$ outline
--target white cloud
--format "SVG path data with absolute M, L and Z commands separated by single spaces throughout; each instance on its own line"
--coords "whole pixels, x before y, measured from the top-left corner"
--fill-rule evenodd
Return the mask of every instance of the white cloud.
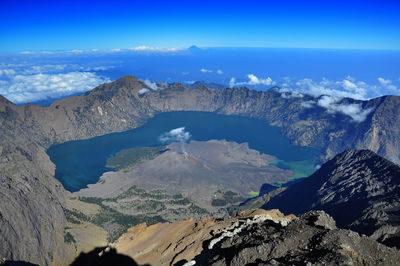
M 16 74 L 16 71 L 12 69 L 0 69 L 0 76 L 11 76 Z
M 254 75 L 253 74 L 249 74 L 248 76 L 249 80 L 250 80 L 248 84 L 251 85 L 256 85 L 260 84 L 267 85 L 272 85 L 273 83 L 272 79 L 269 77 L 268 77 L 265 79 L 260 79 Z
M 387 79 L 386 79 L 379 77 L 378 80 L 382 87 L 385 87 L 383 88 L 387 89 L 392 92 L 396 92 L 399 93 L 398 89 L 397 91 L 397 86 L 393 85 L 391 80 Z
M 177 128 L 173 129 L 168 132 L 164 133 L 159 137 L 159 141 L 164 143 L 171 142 L 186 142 L 191 138 L 191 134 L 190 133 L 185 131 L 185 127 L 179 127 L 181 128 Z
M 301 98 L 305 96 L 301 93 L 302 92 L 290 90 L 286 88 L 282 88 L 278 90 L 281 94 L 281 97 L 286 99 L 295 98 Z
M 80 54 L 85 52 L 84 51 L 84 50 L 79 49 L 75 49 L 70 51 L 72 53 Z
M 87 67 L 82 70 L 86 71 L 104 71 L 109 69 L 116 68 L 113 66 L 96 66 L 92 67 Z
M 383 78 L 379 77 L 378 80 L 381 84 L 385 86 L 391 84 L 391 80 L 386 80 Z
M 173 47 L 165 48 L 155 47 L 143 46 L 140 46 L 136 47 L 126 48 L 100 49 L 75 49 L 71 50 L 55 51 L 23 51 L 19 53 L 23 55 L 40 54 L 79 54 L 100 53 L 107 53 L 124 52 L 128 51 L 145 52 L 175 52 L 180 51 L 185 49 L 181 48 Z
M 346 78 L 340 81 L 334 81 L 323 78 L 319 83 L 307 78 L 298 80 L 294 83 L 289 79 L 285 79 L 285 84 L 284 88 L 278 90 L 283 98 L 301 97 L 306 94 L 317 98 L 319 99 L 306 101 L 301 103 L 302 108 L 310 108 L 316 105 L 325 108 L 329 114 L 333 114 L 340 113 L 351 117 L 354 122 L 363 122 L 373 109 L 363 109 L 361 104 L 346 104 L 340 103 L 343 98 L 351 98 L 361 100 L 366 100 L 368 95 L 372 92 L 376 93 L 381 89 L 376 86 L 369 85 L 350 76 L 347 76 Z M 382 79 L 379 81 L 387 86 L 391 85 L 391 81 Z
M 357 85 L 352 82 L 352 81 L 345 79 L 341 82 L 338 82 L 338 84 L 341 84 L 343 88 L 349 91 L 357 90 L 358 89 Z
M 128 48 L 130 50 L 134 50 L 138 51 L 145 50 L 153 50 L 155 49 L 150 47 L 144 46 L 140 46 L 136 47 Z
M 296 87 L 295 90 L 305 94 L 308 94 L 312 96 L 317 97 L 321 95 L 329 95 L 338 98 L 342 98 L 347 97 L 361 100 L 365 100 L 367 95 L 368 87 L 365 83 L 361 82 L 354 83 L 354 82 L 347 79 L 340 81 L 335 82 L 324 78 L 319 82 L 315 82 L 311 79 L 306 78 L 299 80 L 295 83 Z
M 138 91 L 139 94 L 143 94 L 149 91 L 149 89 L 145 88 L 143 88 Z
M 168 87 L 168 83 L 158 83 L 158 84 L 147 79 L 146 80 L 142 80 L 143 84 L 149 89 L 153 91 L 162 90 L 167 88 Z
M 316 102 L 312 100 L 307 101 L 301 102 L 301 106 L 304 108 L 309 109 L 307 108 L 312 108 L 315 104 Z
M 222 70 L 218 69 L 216 72 L 217 74 L 222 75 L 224 72 Z
M 47 64 L 45 65 L 35 65 L 26 67 L 23 71 L 20 72 L 21 74 L 28 75 L 43 73 L 59 72 L 64 70 L 67 68 L 73 68 L 72 66 L 68 65 L 55 65 Z M 75 68 L 77 68 L 76 65 Z
M 17 75 L 11 78 L 7 86 L 0 88 L 0 94 L 4 95 L 7 98 L 15 103 L 23 103 L 30 102 L 52 98 L 56 98 L 90 90 L 102 83 L 110 82 L 109 78 L 99 76 L 91 72 L 69 72 L 71 73 L 57 74 L 47 74 L 25 75 Z
M 154 91 L 158 90 L 158 87 L 156 83 L 155 82 L 151 82 L 151 81 L 147 79 L 142 82 L 149 88 Z
M 366 100 L 384 95 L 391 94 L 400 95 L 400 90 L 397 85 L 389 79 L 385 79 L 380 76 L 377 80 L 378 82 L 374 84 L 368 84 L 363 81 L 358 81 L 354 78 L 348 75 L 345 79 L 338 81 L 329 80 L 325 78 L 318 82 L 308 78 L 301 79 L 293 82 L 293 81 L 285 80 L 283 85 L 281 85 L 284 89 L 296 91 L 316 97 L 323 95 L 329 95 L 338 98 L 342 98 L 346 97 L 361 100 Z
M 352 118 L 354 122 L 363 122 L 371 111 L 374 109 L 370 108 L 363 110 L 361 104 L 343 104 L 337 103 L 341 100 L 340 99 L 325 95 L 326 96 L 323 96 L 318 100 L 317 105 L 326 109 L 328 113 L 334 114 L 337 113 L 341 113 L 351 117 Z M 304 103 L 308 103 L 303 101 L 302 106 Z
M 152 52 L 173 52 L 182 50 L 182 48 L 173 47 L 167 48 L 154 47 L 144 46 L 140 46 L 136 47 L 128 48 L 127 50 L 137 51 Z
M 212 73 L 213 71 L 212 70 L 208 70 L 208 69 L 203 68 L 199 70 L 201 71 L 199 72 L 206 73 Z
M 66 73 L 80 71 L 85 72 L 98 71 L 102 71 L 114 68 L 114 66 L 98 65 L 91 65 L 87 66 L 75 64 L 45 64 L 39 65 L 26 63 L 24 64 L 10 64 L 0 63 L 0 77 L 3 76 L 23 75 L 46 74 L 51 74 Z
M 266 79 L 261 79 L 257 77 L 253 74 L 248 74 L 247 77 L 248 77 L 248 81 L 244 82 L 236 82 L 236 78 L 232 77 L 229 84 L 230 87 L 240 86 L 251 85 L 266 85 L 268 86 L 277 84 L 269 77 L 265 78 Z
M 357 80 L 355 78 L 349 75 L 348 76 L 347 75 L 345 79 L 351 81 L 351 82 L 355 82 Z
M 230 80 L 229 85 L 230 88 L 233 88 L 236 84 L 236 80 L 233 76 Z

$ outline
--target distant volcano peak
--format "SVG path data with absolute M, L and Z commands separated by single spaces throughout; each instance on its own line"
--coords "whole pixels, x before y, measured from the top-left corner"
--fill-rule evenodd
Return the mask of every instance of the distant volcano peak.
M 193 45 L 189 47 L 188 50 L 188 51 L 192 52 L 196 52 L 204 50 L 195 45 Z

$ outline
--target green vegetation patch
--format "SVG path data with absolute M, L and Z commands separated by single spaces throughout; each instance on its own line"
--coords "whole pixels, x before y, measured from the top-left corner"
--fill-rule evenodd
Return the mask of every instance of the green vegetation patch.
M 258 191 L 250 191 L 249 193 L 248 191 L 249 198 L 258 197 L 260 192 Z
M 67 221 L 76 224 L 80 224 L 82 220 L 83 221 L 88 221 L 91 219 L 84 214 L 80 212 L 79 211 L 66 209 L 64 207 L 64 213 L 67 219 Z
M 217 207 L 226 206 L 226 205 L 235 203 L 240 202 L 244 200 L 245 199 L 238 194 L 238 193 L 231 191 L 225 191 L 223 192 L 219 190 L 215 193 L 215 198 L 211 200 L 211 205 Z
M 80 197 L 81 201 L 85 202 L 100 205 L 101 209 L 97 214 L 90 218 L 90 222 L 91 222 L 106 229 L 109 233 L 108 238 L 108 242 L 113 242 L 129 228 L 138 224 L 146 222 L 148 224 L 154 224 L 160 222 L 167 222 L 160 216 L 130 215 L 123 214 L 103 204 L 103 201 L 107 201 L 105 199 L 93 197 Z M 117 229 L 112 230 L 112 231 L 107 230 L 107 225 L 111 223 L 114 224 L 119 225 Z
M 76 241 L 72 234 L 70 232 L 66 232 L 64 235 L 64 242 L 67 243 L 72 243 L 76 244 Z
M 128 167 L 132 166 L 144 161 L 152 159 L 158 155 L 166 151 L 166 146 L 159 146 L 157 147 L 136 147 L 122 150 L 117 153 L 112 157 L 108 158 L 106 166 L 112 168 L 116 170 L 121 170 Z
M 308 160 L 298 161 L 293 161 L 287 162 L 280 160 L 270 163 L 282 169 L 290 170 L 294 172 L 294 176 L 290 178 L 292 179 L 291 180 L 308 177 L 309 176 L 314 173 L 315 169 L 313 164 L 314 163 Z
M 169 213 L 175 213 L 176 215 L 189 214 L 192 216 L 199 215 L 206 215 L 208 212 L 194 204 L 190 199 L 181 194 L 170 195 L 166 191 L 158 189 L 154 190 L 145 190 L 137 186 L 133 186 L 116 197 L 112 198 L 86 197 L 80 197 L 79 200 L 89 203 L 98 205 L 100 208 L 99 212 L 89 217 L 81 217 L 79 213 L 75 213 L 67 210 L 66 215 L 71 219 L 80 220 L 89 219 L 89 222 L 104 228 L 108 234 L 108 241 L 113 242 L 129 228 L 145 222 L 148 226 L 160 222 L 167 222 L 164 218 Z M 234 197 L 237 195 L 228 193 L 227 197 Z M 129 213 L 125 213 L 128 209 Z

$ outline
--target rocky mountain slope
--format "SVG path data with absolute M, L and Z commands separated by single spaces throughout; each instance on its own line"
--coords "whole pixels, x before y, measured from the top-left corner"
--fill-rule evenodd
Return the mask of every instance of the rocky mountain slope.
M 346 228 L 369 235 L 383 243 L 400 246 L 400 167 L 393 163 L 368 150 L 355 151 L 349 150 L 336 156 L 325 164 L 315 173 L 303 181 L 277 192 L 271 198 L 271 194 L 259 199 L 253 200 L 259 204 L 264 200 L 263 208 L 278 208 L 285 213 L 301 214 L 310 210 L 323 210 L 332 215 L 337 222 L 339 227 Z M 255 207 L 254 204 L 249 203 L 248 207 Z
M 36 130 L 26 125 L 21 117 L 24 109 L 16 106 L 0 96 L 0 203 L 0 256 L 10 259 L 30 261 L 44 265 L 49 264 L 53 261 L 64 261 L 68 259 L 69 248 L 65 246 L 63 232 L 66 222 L 63 210 L 65 192 L 61 185 L 54 177 L 54 166 L 48 158 L 45 152 L 45 148 L 33 139 L 31 132 Z
M 322 151 L 323 158 L 330 158 L 347 148 L 368 148 L 395 162 L 400 162 L 400 142 L 397 137 L 400 132 L 399 109 L 400 97 L 394 96 L 386 96 L 366 101 L 360 101 L 349 99 L 344 99 L 336 104 L 359 104 L 365 110 L 372 110 L 363 122 L 356 122 L 350 117 L 340 113 L 334 113 L 330 110 L 316 105 L 312 108 L 304 108 L 304 102 L 316 99 L 310 96 L 298 97 L 290 97 L 274 89 L 264 92 L 245 88 L 213 90 L 202 86 L 197 89 L 190 89 L 179 83 L 174 83 L 155 91 L 149 89 L 141 80 L 128 76 L 111 83 L 101 85 L 84 95 L 71 97 L 55 102 L 49 107 L 43 107 L 28 105 L 21 107 L 13 106 L 19 115 L 18 119 L 23 119 L 28 127 L 32 128 L 31 132 L 43 144 L 47 146 L 52 144 L 69 140 L 87 138 L 112 132 L 121 131 L 136 127 L 145 122 L 150 117 L 159 112 L 176 111 L 206 111 L 224 114 L 235 114 L 259 118 L 282 128 L 282 132 L 296 144 L 316 147 Z M 138 92 L 143 88 L 151 90 L 143 94 Z
M 223 219 L 213 219 L 189 220 L 168 224 L 158 224 L 150 226 L 143 224 L 132 228 L 113 245 L 118 252 L 132 257 L 138 264 L 165 265 L 305 265 L 397 265 L 400 255 L 400 251 L 384 246 L 369 238 L 348 230 L 337 229 L 335 222 L 330 216 L 321 211 L 308 212 L 297 219 L 293 215 L 285 216 L 277 210 L 264 211 L 260 210 L 244 211 L 237 216 Z
M 54 179 L 54 167 L 45 151 L 50 145 L 70 140 L 83 139 L 118 131 L 134 128 L 144 123 L 146 119 L 160 112 L 184 110 L 217 112 L 223 114 L 236 114 L 258 118 L 282 128 L 282 132 L 296 144 L 316 147 L 322 151 L 321 162 L 348 148 L 367 148 L 377 152 L 395 162 L 399 162 L 400 147 L 399 130 L 400 121 L 399 109 L 400 97 L 387 96 L 362 102 L 344 98 L 340 103 L 347 104 L 357 103 L 363 108 L 372 110 L 363 122 L 357 123 L 348 116 L 338 113 L 334 114 L 323 107 L 304 108 L 301 103 L 315 99 L 309 96 L 299 97 L 284 97 L 276 89 L 263 92 L 244 88 L 215 90 L 202 87 L 191 89 L 177 83 L 169 85 L 154 91 L 136 78 L 128 76 L 108 84 L 104 84 L 81 96 L 70 97 L 53 103 L 50 107 L 42 107 L 29 104 L 22 106 L 17 106 L 0 95 L 0 201 L 10 203 L 0 205 L 0 256 L 13 259 L 31 261 L 45 266 L 53 262 L 63 262 L 65 256 L 70 256 L 71 252 L 70 248 L 58 248 L 64 245 L 66 219 L 63 210 L 65 197 L 69 197 L 58 181 Z M 139 93 L 144 88 L 149 89 L 147 93 Z

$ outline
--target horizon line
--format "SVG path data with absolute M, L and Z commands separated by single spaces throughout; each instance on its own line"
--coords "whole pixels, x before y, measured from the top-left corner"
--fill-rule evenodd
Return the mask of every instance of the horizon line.
M 341 47 L 337 48 L 333 47 L 288 47 L 266 46 L 204 46 L 190 45 L 192 46 L 180 47 L 162 47 L 142 46 L 123 48 L 111 48 L 99 49 L 95 48 L 79 49 L 58 49 L 54 50 L 48 49 L 26 50 L 16 51 L 0 51 L 0 55 L 11 55 L 16 54 L 20 55 L 39 54 L 58 54 L 65 53 L 78 54 L 87 53 L 108 53 L 131 52 L 160 52 L 169 53 L 186 51 L 190 51 L 190 48 L 198 48 L 199 50 L 218 49 L 287 49 L 310 50 L 340 50 L 375 51 L 400 51 L 400 48 L 345 48 Z

